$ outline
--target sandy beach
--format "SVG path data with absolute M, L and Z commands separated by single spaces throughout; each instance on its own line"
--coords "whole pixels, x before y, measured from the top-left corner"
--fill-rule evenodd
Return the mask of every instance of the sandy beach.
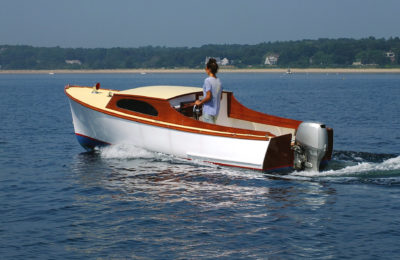
M 0 70 L 0 74 L 97 74 L 119 74 L 117 73 L 126 74 L 136 74 L 159 73 L 204 73 L 204 69 L 186 69 L 181 69 L 115 69 L 93 70 Z M 383 69 L 375 68 L 330 68 L 326 69 L 320 68 L 313 68 L 301 69 L 291 68 L 291 73 L 332 73 L 336 74 L 355 73 L 400 73 L 400 68 Z M 286 73 L 288 69 L 224 69 L 220 69 L 220 73 Z

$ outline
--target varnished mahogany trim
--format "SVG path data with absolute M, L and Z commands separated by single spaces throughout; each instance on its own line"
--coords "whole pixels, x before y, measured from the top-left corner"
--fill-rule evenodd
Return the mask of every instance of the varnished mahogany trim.
M 238 101 L 231 92 L 228 92 L 228 115 L 229 117 L 258 123 L 288 128 L 297 129 L 302 121 L 295 120 L 271 115 L 252 110 L 246 107 L 239 102 Z
M 264 160 L 263 169 L 266 170 L 278 168 L 293 167 L 294 155 L 293 149 L 291 151 L 291 146 L 292 134 L 289 134 L 280 136 L 271 138 Z

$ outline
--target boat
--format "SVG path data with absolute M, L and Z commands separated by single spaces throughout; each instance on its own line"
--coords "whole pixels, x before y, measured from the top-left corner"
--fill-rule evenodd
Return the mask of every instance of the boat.
M 92 150 L 102 146 L 123 144 L 136 146 L 151 151 L 163 153 L 190 160 L 198 160 L 224 166 L 229 166 L 266 171 L 292 168 L 299 170 L 319 171 L 331 159 L 333 147 L 333 130 L 324 124 L 316 122 L 305 122 L 271 115 L 249 109 L 240 103 L 230 91 L 223 91 L 221 101 L 220 111 L 215 125 L 201 121 L 201 110 L 194 106 L 194 101 L 202 97 L 203 93 L 202 88 L 182 86 L 146 86 L 121 91 L 101 88 L 98 82 L 95 87 L 87 86 L 66 85 L 65 93 L 69 99 L 74 130 L 79 143 L 87 150 Z

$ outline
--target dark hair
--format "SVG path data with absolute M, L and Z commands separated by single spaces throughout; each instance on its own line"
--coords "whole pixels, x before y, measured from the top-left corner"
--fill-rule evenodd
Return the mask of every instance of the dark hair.
M 218 71 L 218 67 L 219 68 L 215 58 L 210 58 L 207 63 L 206 66 L 211 72 L 211 74 L 212 72 L 215 76 Z

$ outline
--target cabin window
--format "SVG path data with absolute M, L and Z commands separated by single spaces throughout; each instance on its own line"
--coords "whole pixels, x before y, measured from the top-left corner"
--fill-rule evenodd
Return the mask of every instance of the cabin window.
M 117 106 L 120 108 L 144 114 L 154 116 L 158 116 L 158 112 L 153 106 L 146 102 L 138 100 L 130 99 L 121 99 L 117 101 Z

